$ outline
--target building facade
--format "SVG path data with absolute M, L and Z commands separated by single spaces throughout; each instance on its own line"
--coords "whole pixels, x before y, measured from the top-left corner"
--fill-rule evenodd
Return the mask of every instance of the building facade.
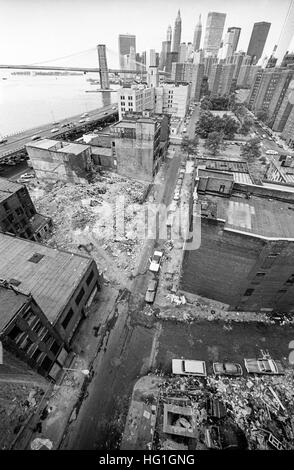
M 191 87 L 189 83 L 183 84 L 163 84 L 155 88 L 155 112 L 159 114 L 167 114 L 176 117 L 184 118 L 186 115 L 189 107 L 191 92 Z
M 201 15 L 200 13 L 198 21 L 195 28 L 193 42 L 193 48 L 196 53 L 200 48 L 202 32 L 202 24 L 201 19 Z
M 253 65 L 258 62 L 262 55 L 268 34 L 270 29 L 271 23 L 265 22 L 258 22 L 254 24 L 253 29 L 251 35 L 247 51 L 247 55 L 251 56 Z
M 226 14 L 222 13 L 214 12 L 209 12 L 208 14 L 204 39 L 204 44 L 203 46 L 206 56 L 217 56 L 221 43 L 225 21 L 226 19 Z
M 22 185 L 0 177 L 0 231 L 10 233 L 16 235 L 22 238 L 26 238 L 31 240 L 40 241 L 48 235 L 52 227 L 52 218 L 41 215 L 37 212 L 26 187 Z
M 131 48 L 131 46 L 134 50 L 134 51 L 136 55 L 136 37 L 135 35 L 127 34 L 120 34 L 118 38 L 119 63 L 119 65 L 121 69 L 126 69 L 125 62 L 125 56 L 130 54 Z
M 15 373 L 16 363 L 19 361 L 11 360 L 11 356 L 20 360 L 18 373 L 24 374 L 26 368 L 21 364 L 25 363 L 33 370 L 50 380 L 56 380 L 65 365 L 69 355 L 69 349 L 64 343 L 56 328 L 50 323 L 32 296 L 23 294 L 14 285 L 0 279 L 0 340 L 4 349 L 4 364 L 6 369 L 6 373 Z M 11 353 L 6 356 L 6 352 Z
M 280 66 L 289 47 L 294 33 L 294 1 L 291 0 L 289 7 L 281 33 L 279 39 L 275 53 L 275 56 L 277 60 L 276 66 Z
M 122 88 L 117 91 L 118 103 L 119 119 L 121 120 L 126 113 L 131 112 L 142 112 L 145 110 L 154 110 L 154 97 L 155 95 L 154 88 L 143 85 L 133 85 L 130 87 L 126 87 Z
M 165 156 L 166 144 L 162 145 L 161 138 L 161 119 L 151 116 L 148 112 L 144 112 L 143 115 L 128 115 L 110 128 L 112 139 L 112 144 L 113 154 L 116 160 L 117 172 L 123 176 L 143 181 L 151 182 L 158 170 L 161 162 Z
M 179 52 L 181 40 L 181 34 L 182 22 L 180 12 L 180 10 L 178 10 L 177 16 L 175 21 L 173 37 L 172 48 L 172 52 L 180 53 Z

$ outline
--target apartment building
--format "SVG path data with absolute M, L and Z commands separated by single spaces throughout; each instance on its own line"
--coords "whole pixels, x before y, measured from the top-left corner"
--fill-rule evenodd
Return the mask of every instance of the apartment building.
M 184 118 L 188 110 L 190 101 L 191 91 L 191 87 L 189 83 L 176 84 L 172 83 L 170 84 L 163 84 L 155 88 L 155 113 L 162 114 L 168 114 L 172 116 L 177 117 Z
M 0 178 L 0 230 L 3 232 L 7 232 L 18 236 L 22 238 L 26 238 L 31 240 L 40 241 L 49 233 L 52 226 L 52 218 L 37 213 L 37 212 L 26 187 L 25 186 L 14 182 L 4 178 Z
M 25 146 L 38 179 L 46 181 L 61 181 L 74 183 L 87 182 L 92 172 L 91 146 L 48 139 L 44 139 L 35 142 L 31 142 Z
M 208 78 L 209 89 L 211 93 L 211 97 L 223 96 L 230 93 L 233 82 L 233 77 L 235 66 L 235 64 L 212 64 L 211 72 Z
M 148 112 L 143 112 L 143 114 L 139 113 L 131 115 L 131 114 L 126 115 L 121 121 L 111 126 L 110 131 L 112 138 L 112 149 L 114 158 L 116 162 L 117 171 L 120 175 L 143 181 L 151 182 L 158 170 L 161 162 L 165 156 L 167 149 L 168 138 L 166 134 L 166 140 L 161 140 L 161 135 L 164 117 L 157 117 Z
M 198 204 L 201 208 L 201 244 L 197 250 L 185 250 L 181 271 L 180 288 L 182 292 L 187 292 L 224 302 L 233 310 L 294 312 L 294 220 L 293 216 L 294 200 L 293 193 L 283 202 L 280 197 L 276 198 L 273 190 L 250 184 L 232 183 L 228 177 L 219 173 L 213 185 L 212 176 L 208 187 L 205 183 L 198 185 L 201 175 L 196 182 L 195 196 Z
M 145 110 L 154 110 L 154 99 L 155 93 L 153 87 L 147 87 L 144 85 L 133 85 L 130 87 L 126 87 L 122 88 L 117 91 L 118 101 L 118 105 L 119 117 L 120 121 L 126 113 L 131 112 L 142 112 Z
M 264 70 L 260 81 L 259 86 L 254 97 L 252 95 L 250 98 L 250 104 L 251 108 L 255 111 L 263 110 L 267 112 L 269 108 L 271 101 L 272 100 L 281 76 L 281 69 L 271 68 Z
M 191 63 L 172 63 L 172 74 L 171 79 L 176 83 L 184 83 L 182 82 L 190 83 L 191 86 L 190 99 L 191 102 L 196 101 L 200 101 L 200 97 L 201 87 L 204 75 L 204 64 L 202 63 L 197 64 Z

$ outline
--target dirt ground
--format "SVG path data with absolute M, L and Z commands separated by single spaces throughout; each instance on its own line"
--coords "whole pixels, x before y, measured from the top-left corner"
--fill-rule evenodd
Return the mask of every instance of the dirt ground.
M 103 274 L 106 281 L 124 286 L 128 286 L 130 276 L 137 263 L 137 258 L 140 254 L 140 249 L 144 241 L 140 231 L 142 226 L 139 219 L 144 211 L 145 204 L 143 200 L 148 188 L 146 184 L 127 179 L 113 173 L 105 173 L 101 175 L 97 173 L 94 178 L 92 183 L 82 184 L 59 183 L 47 185 L 34 179 L 28 185 L 29 192 L 38 212 L 52 217 L 54 226 L 52 236 L 45 243 L 50 246 L 78 253 L 89 254 L 96 261 L 99 272 Z

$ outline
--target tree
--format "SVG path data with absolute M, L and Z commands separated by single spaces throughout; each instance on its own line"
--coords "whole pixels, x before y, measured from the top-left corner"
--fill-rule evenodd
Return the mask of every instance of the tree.
M 241 155 L 250 161 L 254 161 L 255 160 L 261 156 L 260 141 L 258 138 L 253 138 L 244 145 L 241 150 Z
M 204 110 L 208 110 L 212 109 L 212 104 L 210 100 L 206 95 L 202 100 L 201 103 L 200 108 Z
M 214 128 L 214 126 L 215 118 L 211 112 L 207 111 L 202 111 L 204 112 L 201 112 L 199 120 L 196 126 L 196 131 L 199 135 L 200 137 L 205 139 L 208 135 Z
M 233 118 L 227 114 L 224 114 L 222 118 L 222 129 L 224 133 L 224 137 L 228 139 L 233 139 L 235 134 L 236 133 L 237 133 L 239 129 L 239 125 L 237 121 Z
M 250 131 L 252 127 L 254 122 L 253 121 L 250 117 L 244 117 L 241 127 L 239 132 L 243 135 L 247 135 Z
M 216 131 L 209 133 L 205 143 L 205 148 L 210 151 L 213 155 L 217 155 L 219 151 L 219 150 L 223 149 L 224 145 L 223 144 L 223 136 L 224 138 L 223 132 L 219 132 Z
M 194 154 L 196 154 L 198 149 L 199 140 L 197 136 L 196 136 L 192 139 L 190 139 L 186 136 L 184 136 L 181 143 L 181 148 L 183 151 L 188 153 L 188 158 L 191 153 Z
M 258 119 L 259 120 L 265 123 L 266 123 L 269 117 L 268 114 L 265 110 L 259 110 L 256 114 L 256 116 Z

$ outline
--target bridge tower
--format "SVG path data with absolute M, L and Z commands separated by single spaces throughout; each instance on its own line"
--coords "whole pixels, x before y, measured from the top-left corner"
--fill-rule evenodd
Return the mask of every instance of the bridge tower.
M 101 89 L 108 89 L 110 88 L 109 83 L 109 73 L 107 64 L 106 51 L 106 46 L 100 43 L 97 47 L 98 53 L 98 57 L 100 72 L 100 85 Z

